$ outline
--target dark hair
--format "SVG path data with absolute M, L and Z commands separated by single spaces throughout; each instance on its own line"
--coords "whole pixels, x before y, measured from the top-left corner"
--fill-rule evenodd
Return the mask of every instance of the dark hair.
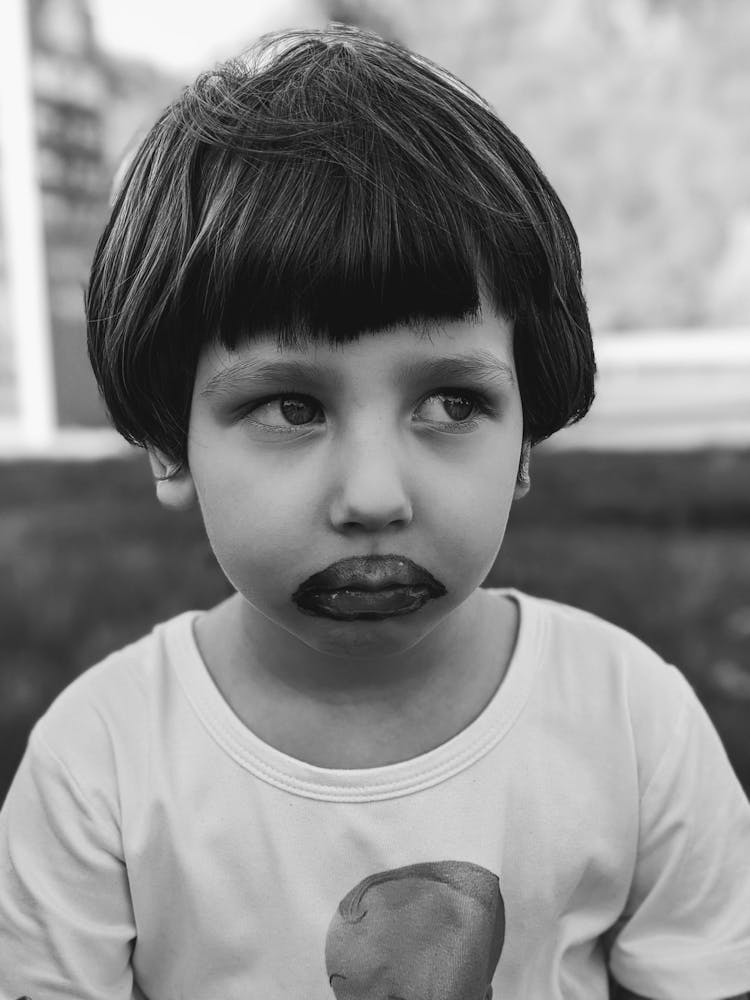
M 95 253 L 85 298 L 90 362 L 115 426 L 132 444 L 154 444 L 178 462 L 186 462 L 189 416 L 196 365 L 202 347 L 213 339 L 231 349 L 244 337 L 275 332 L 281 347 L 299 346 L 317 338 L 338 345 L 401 323 L 422 331 L 431 323 L 477 316 L 483 296 L 514 325 L 514 352 L 527 436 L 533 445 L 586 414 L 594 398 L 595 360 L 581 277 L 580 252 L 573 225 L 552 187 L 525 147 L 474 91 L 437 65 L 369 32 L 335 23 L 324 30 L 285 31 L 267 35 L 243 55 L 199 76 L 162 114 L 132 157 Z

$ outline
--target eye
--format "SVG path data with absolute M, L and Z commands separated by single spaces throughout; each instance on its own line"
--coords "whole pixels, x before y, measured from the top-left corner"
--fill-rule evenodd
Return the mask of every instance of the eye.
M 281 395 L 274 396 L 245 409 L 243 413 L 251 422 L 271 432 L 294 433 L 296 428 L 305 428 L 321 421 L 313 421 L 309 419 L 310 415 L 321 410 L 320 404 L 311 397 L 304 394 L 291 392 Z M 268 418 L 275 416 L 279 418 L 278 422 L 268 422 Z M 259 414 L 263 416 L 262 420 L 255 417 Z
M 312 397 L 300 392 L 290 391 L 260 401 L 244 408 L 240 415 L 254 425 L 270 433 L 292 434 L 324 422 L 325 418 L 314 420 L 315 414 L 322 415 L 322 408 L 319 402 Z M 471 430 L 480 424 L 479 415 L 493 415 L 497 410 L 483 393 L 473 390 L 453 388 L 439 389 L 425 397 L 419 405 L 418 410 L 432 409 L 433 415 L 425 421 L 453 433 Z M 450 419 L 442 420 L 447 415 Z
M 442 398 L 442 402 L 432 408 L 435 410 L 436 423 L 450 427 L 452 423 L 458 431 L 472 429 L 479 424 L 478 414 L 486 415 L 492 413 L 493 409 L 485 396 L 472 390 L 450 389 L 442 389 L 433 393 L 424 400 L 421 407 L 433 400 L 438 400 Z M 438 418 L 446 413 L 452 419 L 447 422 Z

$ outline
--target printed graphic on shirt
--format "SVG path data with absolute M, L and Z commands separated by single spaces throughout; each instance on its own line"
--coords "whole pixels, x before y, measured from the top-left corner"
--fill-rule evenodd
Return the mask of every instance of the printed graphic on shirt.
M 416 864 L 376 873 L 363 879 L 343 897 L 329 925 L 325 948 L 326 969 L 335 1000 L 492 1000 L 491 981 L 501 955 L 505 933 L 505 909 L 497 875 L 479 865 L 463 861 L 449 860 Z

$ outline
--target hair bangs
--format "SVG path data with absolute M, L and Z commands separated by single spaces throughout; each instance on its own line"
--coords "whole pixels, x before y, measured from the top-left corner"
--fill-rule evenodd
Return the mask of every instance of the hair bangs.
M 511 318 L 522 309 L 531 287 L 545 284 L 539 266 L 545 243 L 528 219 L 535 209 L 513 171 L 503 159 L 501 137 L 491 134 L 495 120 L 482 103 L 410 59 L 406 62 L 370 39 L 379 66 L 350 51 L 345 35 L 336 45 L 317 43 L 306 36 L 277 55 L 269 68 L 267 47 L 255 52 L 255 70 L 236 59 L 196 81 L 194 100 L 178 106 L 178 126 L 197 143 L 191 195 L 198 221 L 197 235 L 182 269 L 179 300 L 191 297 L 190 314 L 230 348 L 239 338 L 274 332 L 285 347 L 317 338 L 343 344 L 366 333 L 404 324 L 416 328 L 477 315 L 486 296 L 496 311 Z
M 238 206 L 227 204 L 227 217 L 218 212 L 196 248 L 183 277 L 185 291 L 192 290 L 193 302 L 182 314 L 193 318 L 204 331 L 211 330 L 229 348 L 241 338 L 274 333 L 286 348 L 319 338 L 333 344 L 353 341 L 362 335 L 402 324 L 418 329 L 445 322 L 478 316 L 487 286 L 494 290 L 492 305 L 508 316 L 517 310 L 516 288 L 524 282 L 516 272 L 523 259 L 508 247 L 499 263 L 497 251 L 487 251 L 481 232 L 472 231 L 465 206 L 448 204 L 427 184 L 419 185 L 407 176 L 398 180 L 392 165 L 383 159 L 381 176 L 368 183 L 336 162 L 305 159 L 266 165 L 253 172 Z

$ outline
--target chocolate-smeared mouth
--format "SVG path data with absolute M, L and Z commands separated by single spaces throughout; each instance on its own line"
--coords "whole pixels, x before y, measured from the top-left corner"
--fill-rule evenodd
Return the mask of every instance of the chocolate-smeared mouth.
M 447 589 L 425 569 L 403 555 L 352 557 L 338 561 L 305 581 L 292 596 L 292 600 L 304 613 L 343 620 L 375 619 L 407 614 L 420 609 L 428 600 L 446 595 Z
M 420 609 L 434 595 L 424 586 L 406 587 L 401 585 L 373 590 L 366 590 L 347 588 L 325 591 L 307 591 L 295 598 L 297 606 L 304 613 L 341 620 L 353 620 L 357 619 L 374 620 L 408 614 Z

